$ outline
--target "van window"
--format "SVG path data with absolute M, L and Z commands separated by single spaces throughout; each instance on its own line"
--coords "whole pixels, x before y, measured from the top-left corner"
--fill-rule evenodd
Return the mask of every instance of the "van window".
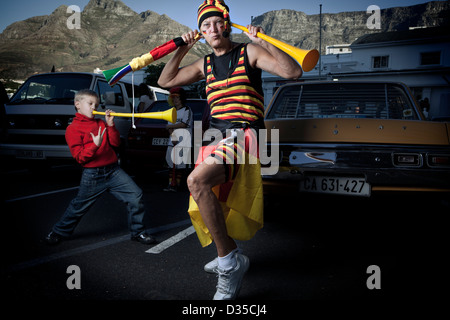
M 121 86 L 117 84 L 112 87 L 105 81 L 99 80 L 98 79 L 95 89 L 100 98 L 100 104 L 120 106 L 124 106 L 125 105 L 124 101 L 124 97 Z
M 89 88 L 92 80 L 92 75 L 76 74 L 61 74 L 55 73 L 30 77 L 13 97 L 10 102 L 12 104 L 62 104 L 73 105 L 75 93 L 79 90 Z
M 129 99 L 131 106 L 133 102 L 133 98 L 132 85 L 129 83 L 124 83 L 127 93 L 128 99 L 128 101 Z M 136 109 L 140 102 L 140 100 L 139 87 L 136 85 L 134 85 L 134 98 L 135 107 Z

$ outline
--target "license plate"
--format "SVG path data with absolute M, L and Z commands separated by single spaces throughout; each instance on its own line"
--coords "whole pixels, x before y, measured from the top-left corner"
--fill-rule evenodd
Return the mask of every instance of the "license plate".
M 17 158 L 26 159 L 45 159 L 45 156 L 43 151 L 29 150 L 18 150 L 16 156 Z
M 153 138 L 152 143 L 152 145 L 167 146 L 169 141 L 169 138 Z
M 366 182 L 364 178 L 344 177 L 318 176 L 306 176 L 300 183 L 299 187 L 300 191 L 307 192 L 323 193 L 332 194 L 348 195 L 363 196 L 369 197 L 371 192 L 370 184 Z

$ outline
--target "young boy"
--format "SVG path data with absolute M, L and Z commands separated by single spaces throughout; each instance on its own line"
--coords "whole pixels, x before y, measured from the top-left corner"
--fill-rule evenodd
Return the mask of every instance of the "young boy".
M 143 192 L 135 183 L 119 166 L 117 157 L 113 147 L 118 147 L 120 143 L 120 135 L 114 124 L 114 118 L 111 114 L 111 110 L 105 111 L 105 120 L 95 119 L 92 111 L 98 107 L 99 99 L 95 91 L 84 89 L 77 92 L 75 96 L 75 108 L 77 112 L 73 121 L 67 128 L 65 137 L 71 152 L 76 161 L 84 167 L 78 194 L 71 202 L 62 217 L 53 227 L 52 231 L 47 236 L 45 241 L 49 244 L 56 244 L 73 233 L 75 228 L 83 216 L 95 202 L 100 195 L 107 191 L 126 204 L 129 216 L 128 223 L 131 233 L 131 239 L 146 244 L 150 244 L 156 242 L 154 238 L 145 233 L 143 222 L 145 211 L 142 198 Z

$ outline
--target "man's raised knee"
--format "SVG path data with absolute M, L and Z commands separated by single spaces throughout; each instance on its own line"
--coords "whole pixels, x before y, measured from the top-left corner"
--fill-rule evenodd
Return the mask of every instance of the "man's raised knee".
M 196 176 L 197 175 L 195 175 L 191 173 L 188 177 L 187 180 L 187 184 L 188 188 L 191 193 L 196 193 L 196 190 L 198 186 L 199 182 Z

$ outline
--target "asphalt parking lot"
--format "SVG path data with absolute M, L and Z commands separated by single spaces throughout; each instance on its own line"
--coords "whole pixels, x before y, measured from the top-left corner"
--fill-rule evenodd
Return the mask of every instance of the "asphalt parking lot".
M 56 246 L 48 246 L 42 240 L 76 194 L 80 176 L 80 168 L 75 165 L 59 165 L 43 170 L 29 170 L 15 163 L 1 169 L 1 180 L 5 190 L 2 194 L 2 288 L 7 301 L 64 300 L 162 300 L 179 301 L 173 314 L 181 314 L 188 301 L 197 303 L 211 299 L 215 292 L 216 276 L 203 272 L 203 265 L 215 257 L 214 245 L 202 249 L 195 234 L 190 233 L 190 223 L 187 213 L 188 190 L 170 194 L 161 190 L 167 182 L 167 173 L 163 170 L 129 172 L 144 191 L 147 211 L 145 221 L 148 231 L 156 237 L 162 250 L 158 253 L 145 252 L 156 246 L 130 241 L 125 207 L 108 193 L 101 197 L 82 221 L 71 238 Z M 443 265 L 439 263 L 441 255 L 434 254 L 442 245 L 443 234 L 434 231 L 442 230 L 449 203 L 444 198 L 433 195 L 375 195 L 372 199 L 298 194 L 266 195 L 265 225 L 252 240 L 238 243 L 249 258 L 251 265 L 236 303 L 250 304 L 313 300 L 359 300 L 374 301 L 391 300 L 424 295 L 423 285 L 440 274 Z M 77 266 L 79 278 L 73 277 L 71 266 Z

